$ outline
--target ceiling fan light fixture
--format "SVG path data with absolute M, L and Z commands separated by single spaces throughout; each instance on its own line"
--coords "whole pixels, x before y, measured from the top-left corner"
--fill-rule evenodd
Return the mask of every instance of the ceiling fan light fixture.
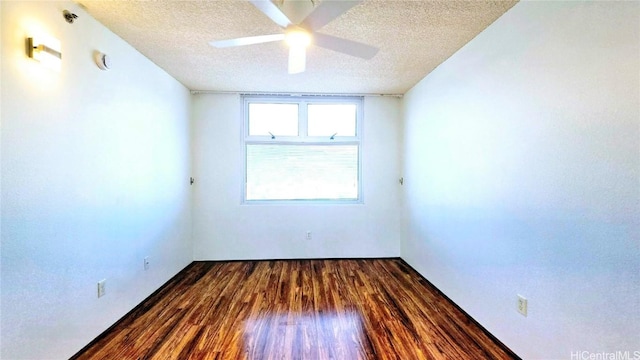
M 285 36 L 285 40 L 288 45 L 292 48 L 304 48 L 308 47 L 311 43 L 311 37 L 310 33 L 302 29 L 296 28 L 287 31 Z
M 335 1 L 325 0 L 247 0 L 285 31 L 278 34 L 253 36 L 209 42 L 213 46 L 219 48 L 257 44 L 285 40 L 289 49 L 289 62 L 288 69 L 289 74 L 297 74 L 305 71 L 306 63 L 306 48 L 311 44 L 364 59 L 370 59 L 378 52 L 377 48 L 357 42 L 316 32 L 320 28 L 332 21 L 359 3 L 364 0 Z M 283 11 L 285 7 L 301 19 L 294 22 Z M 310 4 L 304 1 L 311 1 Z

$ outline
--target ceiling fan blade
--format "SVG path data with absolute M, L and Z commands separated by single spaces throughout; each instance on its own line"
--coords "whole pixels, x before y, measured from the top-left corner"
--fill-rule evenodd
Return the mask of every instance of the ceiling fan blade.
M 379 49 L 375 47 L 354 41 L 319 33 L 313 33 L 313 43 L 318 46 L 353 56 L 366 59 L 370 59 L 375 56 Z
M 288 74 L 294 74 L 304 72 L 306 67 L 306 48 L 303 46 L 291 46 L 289 52 Z
M 213 41 L 209 43 L 216 48 L 221 48 L 239 46 L 249 45 L 284 40 L 286 34 L 276 34 L 272 35 L 266 35 L 238 38 L 225 40 Z
M 280 26 L 280 27 L 285 28 L 292 24 L 287 16 L 272 2 L 268 0 L 249 0 L 252 4 L 262 12 L 274 22 Z
M 334 1 L 336 0 L 323 0 L 316 8 L 301 24 L 301 26 L 311 31 L 316 31 L 353 7 L 359 4 L 363 0 Z

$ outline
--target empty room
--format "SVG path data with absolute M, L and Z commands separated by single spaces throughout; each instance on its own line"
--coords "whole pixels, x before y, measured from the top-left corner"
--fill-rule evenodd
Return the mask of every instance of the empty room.
M 640 1 L 412 1 L 398 0 L 8 1 L 0 1 L 1 56 L 0 69 L 0 359 L 283 359 L 640 359 Z

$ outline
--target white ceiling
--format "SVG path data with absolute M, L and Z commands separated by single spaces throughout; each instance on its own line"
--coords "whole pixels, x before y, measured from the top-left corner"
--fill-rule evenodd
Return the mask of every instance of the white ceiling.
M 209 41 L 249 36 L 282 33 L 281 29 L 249 2 L 242 0 L 182 1 L 123 1 L 77 0 L 90 14 L 191 90 L 309 93 L 403 94 L 515 4 L 515 0 L 495 1 L 433 1 L 365 0 L 322 28 L 319 32 L 365 43 L 381 49 L 373 59 L 365 60 L 314 46 L 308 48 L 306 73 L 291 75 L 287 73 L 288 51 L 284 43 L 278 42 L 232 48 L 215 48 L 209 45 Z M 274 0 L 287 11 L 287 2 L 308 0 Z

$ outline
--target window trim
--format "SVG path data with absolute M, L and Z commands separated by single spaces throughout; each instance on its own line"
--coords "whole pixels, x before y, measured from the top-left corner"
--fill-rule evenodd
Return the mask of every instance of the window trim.
M 326 205 L 341 204 L 345 205 L 364 204 L 362 155 L 364 146 L 363 139 L 364 98 L 359 96 L 341 96 L 311 95 L 296 96 L 276 95 L 242 95 L 241 99 L 243 124 L 241 137 L 242 141 L 242 156 L 243 168 L 241 190 L 241 204 L 246 205 Z M 250 200 L 246 199 L 247 181 L 247 144 L 265 144 L 336 145 L 358 145 L 358 187 L 356 199 L 300 199 L 278 200 Z M 251 102 L 268 103 L 293 103 L 298 104 L 298 136 L 277 136 L 274 140 L 269 136 L 249 136 L 249 106 Z M 325 136 L 307 136 L 307 104 L 342 104 L 340 103 L 356 104 L 356 136 L 341 136 L 337 135 L 332 139 Z

